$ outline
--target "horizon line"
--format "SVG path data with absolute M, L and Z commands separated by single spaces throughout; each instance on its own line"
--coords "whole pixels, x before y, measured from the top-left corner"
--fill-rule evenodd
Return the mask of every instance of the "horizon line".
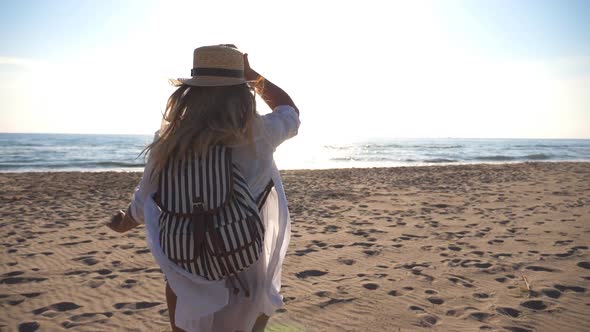
M 405 137 L 383 136 L 377 137 L 367 137 L 366 140 L 385 139 L 484 139 L 521 140 L 519 139 L 526 140 L 590 140 L 590 137 L 569 137 L 565 138 L 547 137 L 473 137 L 433 136 L 410 137 L 408 136 Z M 0 131 L 0 134 L 9 134 L 32 135 L 82 135 L 95 136 L 99 135 L 108 136 L 153 136 L 155 133 L 79 133 L 57 132 L 8 132 Z M 360 140 L 362 139 L 356 138 L 353 140 Z

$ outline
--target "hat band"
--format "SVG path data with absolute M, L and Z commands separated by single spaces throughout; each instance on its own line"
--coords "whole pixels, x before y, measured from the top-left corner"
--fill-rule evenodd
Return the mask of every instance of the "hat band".
M 214 76 L 221 77 L 240 78 L 244 78 L 244 70 L 238 70 L 218 68 L 193 68 L 191 71 L 191 77 L 200 76 Z

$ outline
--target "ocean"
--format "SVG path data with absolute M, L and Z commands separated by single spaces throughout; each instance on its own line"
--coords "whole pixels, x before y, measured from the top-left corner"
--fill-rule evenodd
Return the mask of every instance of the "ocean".
M 465 139 L 451 138 L 429 139 L 374 139 L 335 144 L 301 141 L 297 138 L 278 148 L 275 158 L 280 169 L 311 169 L 367 167 L 423 166 L 428 165 L 492 163 L 571 161 L 590 161 L 590 139 Z M 140 153 L 152 139 L 152 135 L 95 135 L 73 134 L 24 134 L 0 133 L 0 172 L 61 171 L 141 171 L 146 162 Z

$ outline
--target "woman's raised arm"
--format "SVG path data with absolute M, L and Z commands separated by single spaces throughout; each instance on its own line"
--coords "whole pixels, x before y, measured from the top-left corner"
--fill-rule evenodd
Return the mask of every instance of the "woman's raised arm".
M 244 54 L 244 62 L 245 78 L 249 81 L 254 81 L 253 85 L 256 91 L 271 109 L 274 110 L 277 106 L 284 105 L 292 106 L 299 115 L 299 111 L 291 98 L 285 91 L 262 76 L 250 67 L 247 54 Z

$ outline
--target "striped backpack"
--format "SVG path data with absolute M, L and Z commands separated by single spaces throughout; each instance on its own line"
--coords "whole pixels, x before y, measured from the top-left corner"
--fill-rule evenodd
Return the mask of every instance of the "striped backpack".
M 160 244 L 168 258 L 187 271 L 210 280 L 229 279 L 235 294 L 240 291 L 233 280 L 237 281 L 248 297 L 249 292 L 237 274 L 255 263 L 259 258 L 264 246 L 264 227 L 259 212 L 272 188 L 272 181 L 257 200 L 254 199 L 246 182 L 236 164 L 232 162 L 231 149 L 224 146 L 211 146 L 203 156 L 191 151 L 182 158 L 171 158 L 159 175 L 159 187 L 154 200 L 161 210 L 159 218 L 159 228 Z

